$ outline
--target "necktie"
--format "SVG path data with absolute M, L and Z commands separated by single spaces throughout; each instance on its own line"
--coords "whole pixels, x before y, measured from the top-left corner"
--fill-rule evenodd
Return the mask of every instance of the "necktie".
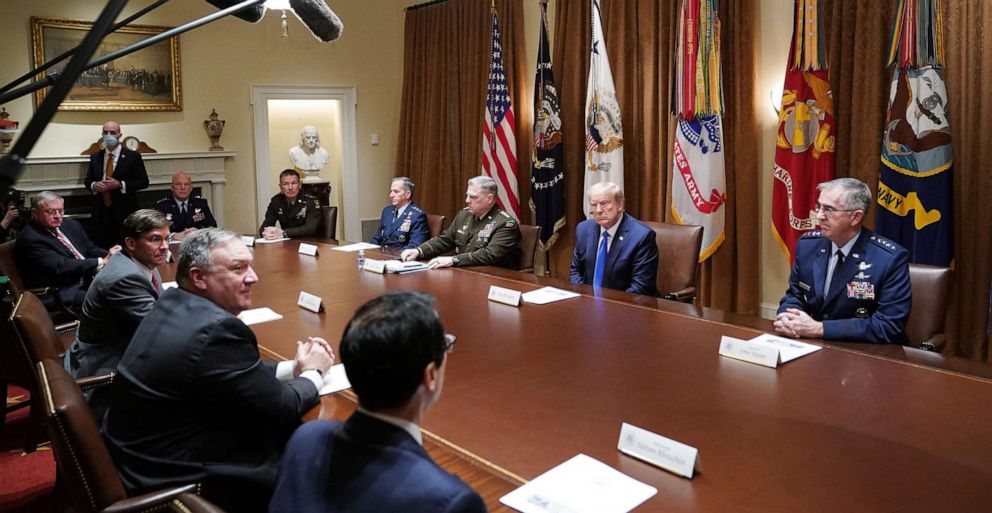
M 159 291 L 159 284 L 154 272 L 153 272 L 151 276 L 151 282 L 155 291 Z
M 398 208 L 394 208 L 394 209 L 392 217 L 393 221 L 394 221 L 398 218 L 399 210 Z
M 180 212 L 183 217 L 185 217 L 187 212 L 186 207 L 186 203 L 185 201 L 180 203 Z
M 824 298 L 828 297 L 830 294 L 834 276 L 837 270 L 841 268 L 845 258 L 843 253 L 839 248 L 836 253 L 836 262 L 833 268 L 829 269 L 824 289 Z
M 55 227 L 54 234 L 58 241 L 66 247 L 73 255 L 75 259 L 83 260 L 84 256 L 76 249 L 69 239 L 62 234 L 61 230 Z
M 593 284 L 594 287 L 601 287 L 604 278 L 606 261 L 607 260 L 609 232 L 603 232 L 601 242 L 598 249 L 594 273 Z
M 105 179 L 113 177 L 114 169 L 114 157 L 112 153 L 107 150 L 107 157 L 108 155 L 105 171 Z M 102 201 L 105 206 L 109 208 L 112 202 L 111 195 L 109 191 L 101 192 Z

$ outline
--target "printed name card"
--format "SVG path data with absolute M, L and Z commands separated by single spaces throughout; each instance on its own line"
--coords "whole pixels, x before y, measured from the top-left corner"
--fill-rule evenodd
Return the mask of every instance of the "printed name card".
M 720 355 L 772 368 L 776 368 L 780 360 L 779 355 L 779 350 L 774 347 L 761 344 L 756 344 L 748 341 L 726 336 L 722 336 L 719 351 Z
M 522 293 L 519 291 L 495 286 L 491 286 L 488 296 L 489 300 L 517 307 L 520 305 Z
M 386 271 L 387 262 L 383 260 L 378 260 L 367 258 L 365 259 L 362 269 L 380 274 L 384 274 Z
M 241 241 L 248 247 L 252 247 L 254 246 L 255 238 L 250 236 L 241 236 Z
M 695 470 L 699 468 L 698 449 L 626 423 L 622 423 L 617 449 L 623 453 L 651 464 L 678 475 L 691 479 Z
M 318 296 L 302 291 L 301 290 L 298 300 L 298 306 L 315 313 L 318 313 L 324 310 L 322 299 Z
M 316 256 L 319 248 L 315 245 L 306 243 L 300 243 L 298 253 L 311 256 Z

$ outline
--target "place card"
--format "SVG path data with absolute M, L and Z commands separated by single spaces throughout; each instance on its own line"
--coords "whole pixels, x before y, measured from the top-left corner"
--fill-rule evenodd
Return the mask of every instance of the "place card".
M 773 347 L 778 349 L 779 353 L 779 361 L 783 364 L 811 353 L 819 351 L 822 347 L 770 334 L 764 334 L 749 340 L 749 342 Z
M 312 244 L 304 243 L 300 243 L 298 253 L 311 256 L 316 256 L 318 251 L 318 246 Z
M 253 247 L 255 242 L 255 238 L 251 236 L 241 236 L 241 241 L 248 247 Z
M 779 362 L 779 349 L 772 346 L 752 343 L 753 342 L 726 336 L 722 336 L 719 351 L 720 355 L 772 368 L 776 368 Z
M 676 474 L 692 479 L 694 471 L 698 469 L 698 449 L 667 438 L 649 431 L 627 423 L 622 423 L 617 449 L 621 452 Z
M 380 274 L 384 274 L 386 271 L 386 261 L 367 258 L 365 259 L 362 269 Z
M 517 307 L 521 304 L 521 300 L 522 292 L 496 286 L 491 286 L 488 296 L 489 300 Z
M 301 290 L 298 300 L 298 306 L 315 313 L 318 313 L 324 310 L 321 297 L 302 291 Z

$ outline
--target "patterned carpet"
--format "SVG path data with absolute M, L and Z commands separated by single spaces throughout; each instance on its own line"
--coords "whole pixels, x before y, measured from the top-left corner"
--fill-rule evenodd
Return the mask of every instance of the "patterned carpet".
M 56 469 L 54 458 L 47 442 L 32 453 L 28 454 L 23 452 L 25 433 L 28 426 L 28 408 L 23 408 L 7 416 L 6 423 L 0 436 L 0 512 L 19 513 L 52 511 L 52 492 L 55 481 Z M 7 389 L 6 404 L 11 405 L 27 400 L 28 396 L 25 390 L 12 386 Z

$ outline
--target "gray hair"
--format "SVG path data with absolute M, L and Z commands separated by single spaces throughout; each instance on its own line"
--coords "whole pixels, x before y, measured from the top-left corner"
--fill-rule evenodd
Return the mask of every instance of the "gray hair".
M 122 227 L 122 233 L 125 238 L 137 239 L 145 232 L 156 229 L 168 228 L 172 222 L 162 212 L 152 209 L 140 209 L 129 215 L 124 221 Z
M 819 191 L 838 189 L 842 189 L 842 197 L 843 209 L 860 210 L 867 216 L 873 197 L 869 187 L 863 182 L 855 178 L 845 177 L 823 182 L 816 186 Z
M 206 228 L 194 231 L 187 236 L 181 245 L 176 274 L 176 281 L 182 287 L 188 282 L 190 269 L 194 267 L 207 268 L 213 265 L 211 249 L 232 239 L 239 238 L 239 235 L 229 230 L 220 228 Z
M 41 208 L 43 204 L 44 204 L 50 201 L 63 200 L 63 198 L 58 194 L 52 191 L 45 190 L 38 193 L 32 200 L 31 204 L 32 208 L 37 209 Z
M 468 179 L 468 186 L 476 186 L 493 195 L 494 196 L 498 196 L 498 186 L 496 181 L 490 177 L 485 175 L 481 175 Z
M 613 196 L 614 200 L 620 203 L 624 203 L 624 194 L 622 189 L 617 184 L 610 182 L 598 182 L 590 186 L 587 191 L 588 196 L 603 194 L 609 194 Z
M 392 179 L 391 184 L 398 181 L 402 182 L 402 185 L 404 189 L 412 194 L 415 187 L 415 183 L 409 177 L 403 176 L 399 176 L 401 177 L 396 177 Z

